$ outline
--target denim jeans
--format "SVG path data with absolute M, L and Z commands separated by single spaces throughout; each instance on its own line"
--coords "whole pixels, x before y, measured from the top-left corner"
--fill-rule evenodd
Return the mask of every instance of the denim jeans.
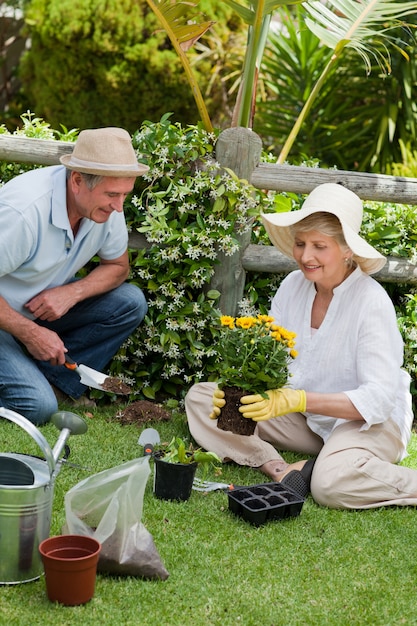
M 36 320 L 37 323 L 54 331 L 61 337 L 68 351 L 69 356 L 75 361 L 101 371 L 105 369 L 122 344 L 142 321 L 147 311 L 147 304 L 141 289 L 131 284 L 125 283 L 114 290 L 79 303 L 60 319 L 50 322 Z M 79 398 L 87 388 L 81 382 L 77 373 L 68 369 L 64 366 L 52 366 L 47 362 L 34 360 L 26 351 L 23 346 L 9 334 L 0 330 L 0 405 L 21 414 L 37 425 L 47 422 L 53 412 L 57 410 L 57 401 L 50 384 L 54 385 L 73 398 Z

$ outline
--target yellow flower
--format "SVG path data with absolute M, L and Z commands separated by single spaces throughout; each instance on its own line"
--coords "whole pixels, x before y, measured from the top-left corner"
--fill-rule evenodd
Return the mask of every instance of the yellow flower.
M 274 320 L 275 319 L 271 316 L 258 314 L 257 318 L 261 323 L 266 324 L 272 324 L 272 323 Z
M 235 318 L 233 317 L 224 315 L 220 317 L 220 322 L 222 326 L 225 326 L 231 329 L 235 328 L 234 327 Z
M 290 355 L 292 358 L 296 358 L 298 355 L 298 351 L 294 349 L 290 350 Z
M 249 329 L 254 326 L 257 322 L 256 318 L 250 317 L 240 317 L 236 319 L 236 326 L 245 329 Z

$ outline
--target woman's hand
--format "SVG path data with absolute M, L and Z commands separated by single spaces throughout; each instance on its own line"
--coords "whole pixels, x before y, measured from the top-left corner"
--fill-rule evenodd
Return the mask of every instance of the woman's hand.
M 216 419 L 219 417 L 221 410 L 224 406 L 226 402 L 225 403 L 224 397 L 225 395 L 223 391 L 217 387 L 216 388 L 213 395 L 213 409 L 209 416 L 211 420 L 212 419 Z
M 276 417 L 290 413 L 306 411 L 306 392 L 303 390 L 295 390 L 287 388 L 284 389 L 270 390 L 266 392 L 266 398 L 259 394 L 248 396 L 243 396 L 239 402 L 245 406 L 238 408 L 244 417 L 256 421 L 264 421 Z

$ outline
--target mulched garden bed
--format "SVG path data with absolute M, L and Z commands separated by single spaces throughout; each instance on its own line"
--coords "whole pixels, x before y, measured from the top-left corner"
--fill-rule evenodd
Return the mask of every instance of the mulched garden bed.
M 145 423 L 159 421 L 169 421 L 171 418 L 171 413 L 156 403 L 145 400 L 140 400 L 131 403 L 124 409 L 117 413 L 116 418 L 124 425 L 136 424 L 140 426 Z

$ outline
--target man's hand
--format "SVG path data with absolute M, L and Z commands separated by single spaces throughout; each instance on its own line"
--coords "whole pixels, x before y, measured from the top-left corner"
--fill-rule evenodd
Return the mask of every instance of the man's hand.
M 300 412 L 306 411 L 306 394 L 304 390 L 295 390 L 286 388 L 284 389 L 270 390 L 266 392 L 267 398 L 263 398 L 260 394 L 242 397 L 240 403 L 245 406 L 238 408 L 244 417 L 256 421 L 263 421 L 289 413 Z
M 67 350 L 62 340 L 55 332 L 37 325 L 37 324 L 33 322 L 33 329 L 28 336 L 20 338 L 31 355 L 38 360 L 45 361 L 49 361 L 51 365 L 63 365 L 65 362 L 65 354 Z
M 213 409 L 209 416 L 211 420 L 212 419 L 216 419 L 219 417 L 221 410 L 224 406 L 226 402 L 225 403 L 224 397 L 225 395 L 223 391 L 217 387 L 216 388 L 213 395 Z
M 35 296 L 24 305 L 37 319 L 50 322 L 61 318 L 77 303 L 76 292 L 76 283 L 70 283 L 65 285 L 45 290 Z
M 17 312 L 9 305 L 5 299 L 0 296 L 0 328 L 14 336 L 18 340 L 25 346 L 30 354 L 37 360 L 48 361 L 53 365 L 63 365 L 65 362 L 65 354 L 67 350 L 62 340 L 57 333 L 41 326 Z

